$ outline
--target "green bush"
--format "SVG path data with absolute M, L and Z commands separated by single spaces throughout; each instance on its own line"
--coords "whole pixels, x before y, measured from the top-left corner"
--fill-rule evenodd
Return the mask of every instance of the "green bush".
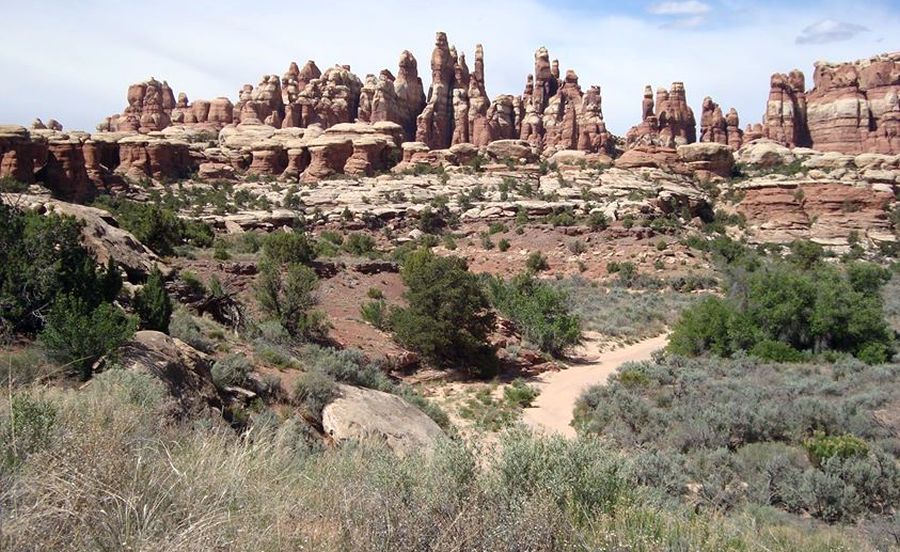
M 162 274 L 158 267 L 154 267 L 149 276 L 147 281 L 141 289 L 136 292 L 134 299 L 134 310 L 139 317 L 142 329 L 153 330 L 168 333 L 173 307 L 171 300 L 166 290 Z
M 790 345 L 779 341 L 769 339 L 765 339 L 753 345 L 748 352 L 751 355 L 766 360 L 778 362 L 801 362 L 808 359 L 808 356 L 795 349 Z
M 299 264 L 289 264 L 284 267 L 278 267 L 270 262 L 265 262 L 260 265 L 260 271 L 255 288 L 256 298 L 263 313 L 280 323 L 292 336 L 310 339 L 322 339 L 327 333 L 328 326 L 323 312 L 312 309 L 317 303 L 314 293 L 318 285 L 318 279 L 312 268 Z
M 217 387 L 222 388 L 234 386 L 244 386 L 252 369 L 248 360 L 242 354 L 231 354 L 224 358 L 217 360 L 213 365 L 211 371 L 212 378 Z
M 361 306 L 360 311 L 362 319 L 376 328 L 382 330 L 387 327 L 388 315 L 387 305 L 383 298 L 366 303 Z
M 124 229 L 130 232 L 145 245 L 160 255 L 168 256 L 175 253 L 175 247 L 184 244 L 189 244 L 198 247 L 209 247 L 213 244 L 214 235 L 210 226 L 200 221 L 190 221 L 179 218 L 174 210 L 163 205 L 159 199 L 151 202 L 140 202 L 117 198 L 102 196 L 97 200 L 96 205 L 113 213 Z
M 527 273 L 517 276 L 508 282 L 495 278 L 489 279 L 487 287 L 492 303 L 496 309 L 511 320 L 520 328 L 525 339 L 543 351 L 553 355 L 559 356 L 568 348 L 579 343 L 582 339 L 581 320 L 579 316 L 573 314 L 568 294 L 561 289 L 540 281 Z
M 305 410 L 307 414 L 317 421 L 321 422 L 322 410 L 339 395 L 339 390 L 333 379 L 318 371 L 303 372 L 297 379 L 293 391 L 294 402 Z
M 91 375 L 93 363 L 103 356 L 115 350 L 133 335 L 136 323 L 119 308 L 105 302 L 93 308 L 83 300 L 70 295 L 62 295 L 57 298 L 47 317 L 46 324 L 39 337 L 50 358 L 71 367 L 86 381 Z
M 526 267 L 528 271 L 535 273 L 545 271 L 549 269 L 549 264 L 545 255 L 544 255 L 539 251 L 533 251 L 528 257 L 526 261 Z
M 803 441 L 803 445 L 813 463 L 818 466 L 822 466 L 825 461 L 835 457 L 844 459 L 856 456 L 865 456 L 868 452 L 869 448 L 864 440 L 849 434 L 833 436 L 827 435 L 821 431 L 816 431 L 812 437 Z
M 114 263 L 110 262 L 105 270 L 98 270 L 95 261 L 81 243 L 82 225 L 73 218 L 51 214 L 43 215 L 33 212 L 22 211 L 0 203 L 0 250 L 2 257 L 0 264 L 0 326 L 9 326 L 12 330 L 31 334 L 41 329 L 47 308 L 61 295 L 70 295 L 81 300 L 89 307 L 115 300 L 121 287 L 121 279 Z
M 758 345 L 756 354 L 773 356 L 772 360 L 787 360 L 800 351 L 825 352 L 831 350 L 866 356 L 868 362 L 885 362 L 893 348 L 892 333 L 885 319 L 880 294 L 881 276 L 872 277 L 868 269 L 858 269 L 848 275 L 828 266 L 816 265 L 816 270 L 808 272 L 786 263 L 777 263 L 740 276 L 730 284 L 731 294 L 727 300 L 709 299 L 684 312 L 680 321 L 674 326 L 669 349 L 680 354 L 693 355 L 709 352 L 721 356 L 729 356 L 740 350 L 751 350 Z M 780 342 L 785 346 L 776 346 L 770 342 Z
M 274 232 L 265 238 L 262 249 L 264 256 L 272 262 L 280 264 L 309 264 L 315 257 L 315 250 L 304 232 Z
M 606 229 L 609 225 L 609 218 L 603 213 L 599 211 L 591 212 L 588 218 L 588 224 L 593 231 L 600 231 Z
M 511 245 L 509 241 L 507 239 L 503 238 L 497 244 L 499 251 L 504 252 L 508 251 L 510 249 Z
M 367 234 L 361 233 L 351 233 L 344 242 L 343 246 L 344 250 L 351 254 L 361 256 L 366 255 L 373 252 L 375 248 L 375 241 L 373 237 Z
M 400 343 L 435 362 L 466 367 L 482 374 L 492 373 L 496 367 L 496 359 L 486 340 L 495 320 L 489 309 L 489 302 L 476 276 L 468 272 L 466 260 L 456 257 L 437 257 L 428 250 L 420 249 L 407 256 L 400 273 L 408 290 L 403 294 L 409 307 L 393 309 L 389 323 Z
M 540 393 L 537 389 L 529 385 L 523 380 L 517 378 L 508 386 L 503 389 L 504 399 L 510 405 L 521 408 L 529 408 Z

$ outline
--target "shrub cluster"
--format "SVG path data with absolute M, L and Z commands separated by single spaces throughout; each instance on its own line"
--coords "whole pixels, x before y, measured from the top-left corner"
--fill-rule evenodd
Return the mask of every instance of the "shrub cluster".
M 583 433 L 604 435 L 634 453 L 634 473 L 641 483 L 712 508 L 726 510 L 745 504 L 757 504 L 828 520 L 850 522 L 872 516 L 887 516 L 900 498 L 900 441 L 890 428 L 880 422 L 876 413 L 900 407 L 900 365 L 894 364 L 870 368 L 851 357 L 810 370 L 801 365 L 767 363 L 750 357 L 727 359 L 667 356 L 657 361 L 625 365 L 607 386 L 594 387 L 582 396 L 576 409 L 576 424 Z
M 844 270 L 811 261 L 805 253 L 793 262 L 769 263 L 754 271 L 735 277 L 731 283 L 729 297 L 725 299 L 710 297 L 685 312 L 674 328 L 669 347 L 675 353 L 689 355 L 708 353 L 727 357 L 742 350 L 773 360 L 782 361 L 803 360 L 801 352 L 821 353 L 828 351 L 847 352 L 871 364 L 888 361 L 893 351 L 893 333 L 885 320 L 880 289 L 889 273 L 877 266 L 865 263 L 853 263 Z
M 177 246 L 187 244 L 199 247 L 209 247 L 213 245 L 214 236 L 211 228 L 208 224 L 198 221 L 179 218 L 175 210 L 167 206 L 159 199 L 149 202 L 140 202 L 105 196 L 101 196 L 95 203 L 98 207 L 108 210 L 115 215 L 122 227 L 130 232 L 145 245 L 160 255 L 173 255 Z
M 485 341 L 495 321 L 488 299 L 477 277 L 469 272 L 465 260 L 457 257 L 438 257 L 425 248 L 406 255 L 401 274 L 407 289 L 404 294 L 408 307 L 393 309 L 390 315 L 390 326 L 399 342 L 435 362 L 463 367 L 481 374 L 492 374 L 496 368 L 496 357 Z
M 562 355 L 568 348 L 579 343 L 582 337 L 581 320 L 579 316 L 573 313 L 569 296 L 563 289 L 536 279 L 530 274 L 526 273 L 515 277 L 508 282 L 501 279 L 488 277 L 486 287 L 492 303 L 499 312 L 514 322 L 520 329 L 525 339 L 543 351 L 556 356 Z

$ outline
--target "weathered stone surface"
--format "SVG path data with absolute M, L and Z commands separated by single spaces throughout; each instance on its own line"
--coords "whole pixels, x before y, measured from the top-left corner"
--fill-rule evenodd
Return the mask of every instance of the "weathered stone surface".
M 210 373 L 212 358 L 177 339 L 157 331 L 137 331 L 132 340 L 119 347 L 115 361 L 122 369 L 149 374 L 160 381 L 185 414 L 203 411 L 209 408 L 221 408 L 221 400 Z M 97 367 L 98 370 L 110 369 L 102 359 Z
M 788 243 L 796 239 L 810 239 L 822 244 L 834 246 L 847 245 L 851 232 L 856 232 L 861 238 L 880 239 L 891 236 L 891 225 L 885 208 L 894 201 L 892 192 L 868 186 L 855 186 L 843 183 L 810 181 L 792 182 L 752 182 L 740 188 L 745 195 L 736 208 L 746 218 L 748 226 L 754 231 L 755 241 Z
M 770 168 L 785 165 L 789 165 L 797 159 L 790 149 L 773 140 L 763 139 L 747 143 L 734 154 L 737 162 L 742 164 L 764 168 Z
M 44 197 L 24 194 L 0 194 L 0 199 L 10 204 L 45 213 L 53 212 L 74 217 L 84 224 L 82 234 L 85 246 L 89 249 L 99 264 L 106 264 L 110 258 L 125 269 L 130 277 L 141 278 L 157 266 L 166 274 L 169 270 L 158 256 L 136 239 L 131 233 L 121 229 L 113 216 L 106 211 L 92 207 L 70 203 Z
M 711 142 L 728 145 L 735 151 L 743 145 L 743 132 L 740 128 L 739 118 L 736 110 L 732 107 L 727 115 L 723 115 L 721 108 L 710 97 L 706 97 L 703 102 L 703 107 L 700 124 L 701 128 L 700 142 Z
M 351 138 L 338 136 L 329 136 L 325 135 L 309 142 L 310 162 L 303 176 L 304 180 L 315 180 L 325 178 L 343 172 L 347 161 L 353 153 L 353 142 Z
M 684 85 L 680 82 L 674 82 L 670 90 L 663 88 L 658 88 L 654 110 L 654 105 L 651 86 L 646 86 L 642 103 L 643 121 L 631 129 L 626 133 L 626 147 L 645 146 L 661 146 L 667 148 L 673 148 L 680 145 L 696 142 L 696 121 L 693 111 L 687 103 Z
M 431 56 L 432 82 L 428 95 L 428 101 L 424 109 L 417 119 L 416 141 L 427 144 L 431 149 L 444 149 L 450 147 L 453 136 L 453 91 L 456 72 L 456 56 L 451 52 L 445 32 L 438 32 L 435 41 L 435 47 Z
M 445 435 L 439 426 L 419 409 L 397 396 L 376 390 L 340 385 L 339 388 L 341 396 L 326 406 L 322 414 L 323 429 L 337 442 L 372 439 L 383 441 L 390 449 L 400 456 L 430 453 Z
M 187 143 L 150 137 L 142 135 L 133 135 L 118 140 L 120 163 L 115 172 L 136 180 L 149 177 L 156 178 L 183 178 L 193 171 L 194 163 Z
M 700 173 L 704 179 L 710 176 L 715 176 L 726 178 L 731 176 L 735 162 L 733 152 L 729 146 L 714 142 L 708 143 L 699 143 L 680 145 L 677 149 L 678 156 L 694 173 Z
M 816 64 L 814 76 L 814 89 L 808 94 L 807 117 L 813 147 L 820 150 L 854 154 L 865 152 L 892 154 L 900 153 L 900 77 L 900 52 L 850 63 L 834 64 L 820 62 Z

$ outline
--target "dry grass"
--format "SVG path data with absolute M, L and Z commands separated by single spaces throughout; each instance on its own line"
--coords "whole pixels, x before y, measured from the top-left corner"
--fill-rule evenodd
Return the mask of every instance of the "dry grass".
M 329 551 L 598 550 L 865 550 L 836 530 L 824 529 L 815 533 L 781 524 L 757 528 L 755 519 L 723 518 L 713 513 L 698 516 L 674 507 L 669 509 L 629 483 L 625 475 L 626 458 L 598 440 L 537 439 L 517 433 L 509 434 L 498 449 L 481 454 L 492 459 L 481 469 L 477 452 L 451 441 L 429 457 L 397 458 L 375 443 L 323 451 L 311 445 L 305 424 L 294 418 L 279 420 L 268 414 L 259 416 L 250 432 L 240 437 L 211 419 L 174 422 L 161 389 L 149 378 L 116 371 L 103 374 L 82 391 L 32 388 L 19 392 L 54 414 L 50 434 L 17 463 L 0 464 L 0 550 L 290 551 L 303 550 Z M 1 451 L 20 450 L 28 417 L 11 424 L 9 400 L 0 401 Z M 15 444 L 8 429 L 19 428 Z

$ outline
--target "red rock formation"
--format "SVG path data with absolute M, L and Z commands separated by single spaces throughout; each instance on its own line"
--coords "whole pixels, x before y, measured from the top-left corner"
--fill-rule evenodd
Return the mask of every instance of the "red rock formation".
M 866 152 L 900 154 L 900 52 L 855 62 L 839 64 L 817 63 L 814 75 L 814 88 L 807 96 L 807 113 L 810 137 L 814 148 L 826 151 L 835 151 L 852 154 Z
M 192 171 L 194 163 L 190 155 L 188 144 L 184 143 L 147 137 L 138 135 L 123 138 L 118 141 L 120 163 L 116 169 L 116 173 L 135 179 L 146 178 L 182 178 Z
M 432 74 L 432 82 L 428 95 L 427 105 L 417 119 L 416 141 L 424 143 L 433 149 L 444 149 L 450 147 L 453 136 L 453 92 L 456 69 L 456 62 L 449 47 L 446 34 L 438 31 L 431 60 Z
M 700 142 L 712 142 L 727 145 L 736 150 L 740 148 L 743 143 L 743 133 L 739 125 L 739 118 L 736 110 L 732 107 L 727 115 L 723 115 L 721 108 L 709 97 L 705 97 L 703 103 L 703 109 L 701 117 L 701 131 Z
M 892 193 L 867 187 L 859 187 L 836 183 L 805 182 L 800 185 L 784 182 L 742 188 L 743 197 L 736 210 L 745 217 L 748 225 L 756 228 L 757 239 L 762 241 L 788 243 L 796 239 L 813 239 L 818 242 L 830 245 L 847 245 L 851 232 L 857 232 L 860 237 L 872 236 L 876 234 L 891 235 L 891 224 L 885 208 L 894 200 Z
M 398 75 L 397 79 L 386 69 L 377 78 L 372 75 L 368 76 L 360 94 L 358 119 L 363 122 L 391 121 L 400 125 L 406 140 L 414 140 L 416 132 L 416 118 L 425 106 L 426 102 L 421 80 L 418 76 L 417 62 L 410 52 L 404 51 L 400 57 Z
M 805 91 L 805 77 L 799 70 L 795 70 L 788 74 L 775 74 L 771 77 L 769 94 L 766 111 L 761 130 L 763 136 L 790 147 L 809 147 L 811 143 L 806 122 L 807 103 Z
M 467 94 L 469 103 L 468 118 L 470 141 L 477 146 L 485 146 L 492 140 L 488 115 L 491 104 L 486 92 L 484 70 L 484 56 L 482 44 L 477 44 L 475 52 L 475 62 L 473 71 L 470 77 Z
M 659 88 L 656 96 L 655 111 L 651 86 L 646 86 L 642 103 L 642 111 L 643 119 L 641 123 L 630 129 L 626 135 L 626 147 L 645 146 L 660 146 L 671 149 L 679 145 L 692 143 L 696 141 L 696 121 L 693 111 L 687 104 L 685 91 L 683 83 L 674 82 L 670 90 Z

